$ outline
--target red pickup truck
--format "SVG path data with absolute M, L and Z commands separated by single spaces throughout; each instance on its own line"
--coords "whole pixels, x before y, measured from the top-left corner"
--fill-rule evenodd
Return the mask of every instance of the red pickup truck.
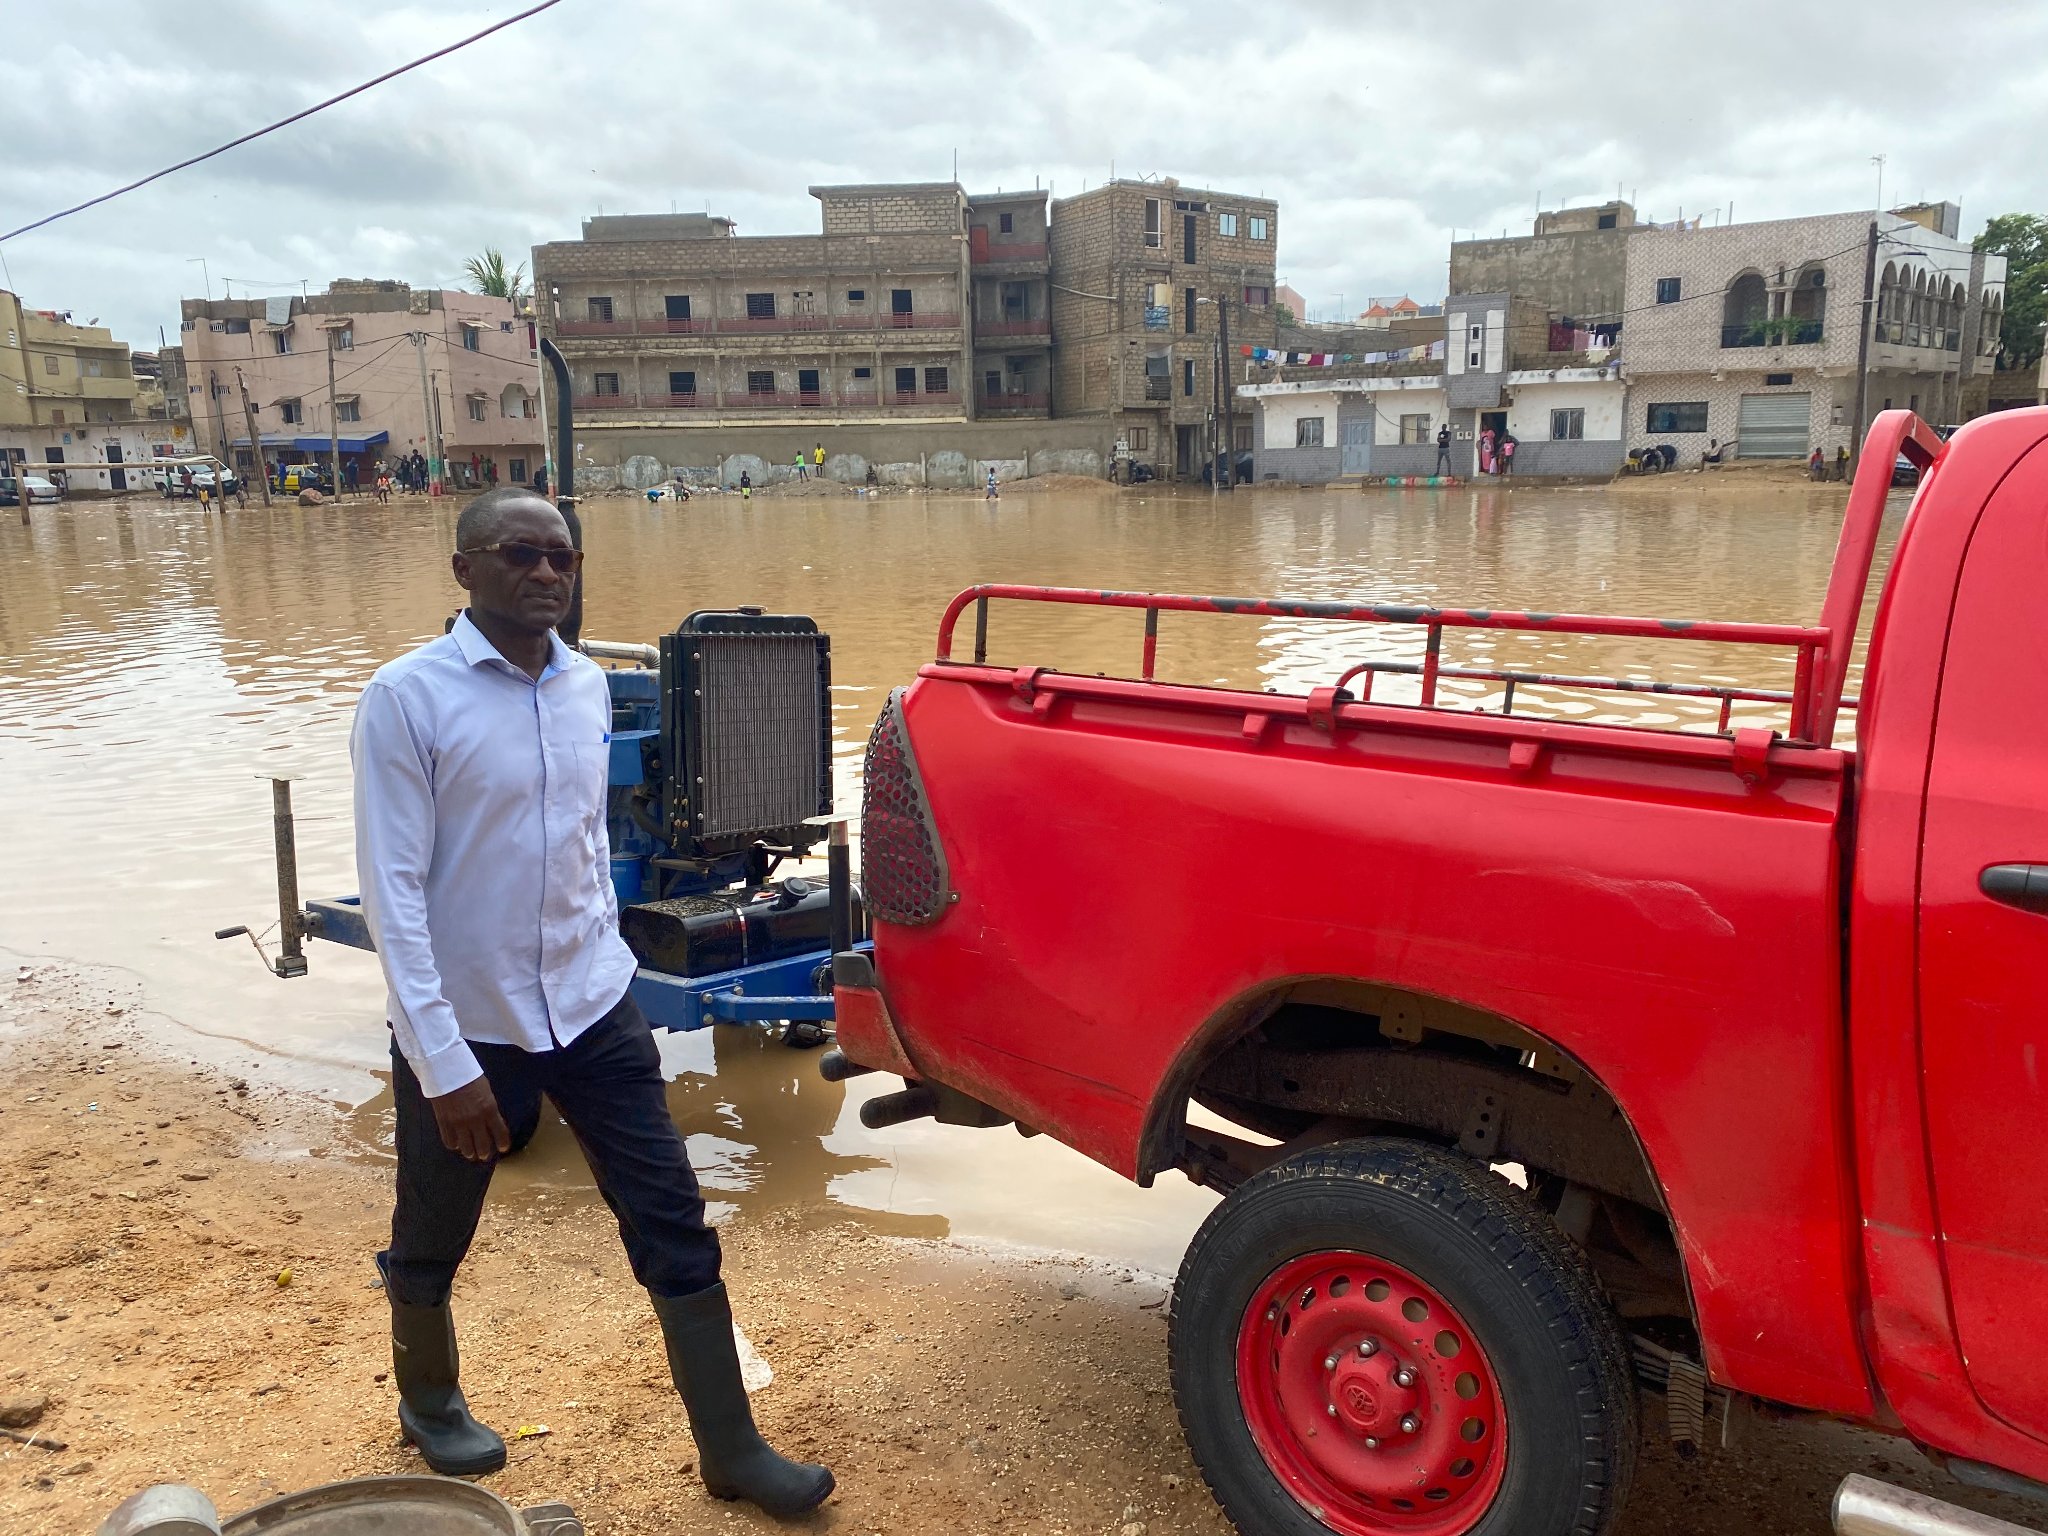
M 871 1126 L 921 1116 L 1047 1133 L 1143 1185 L 1172 1168 L 1226 1195 L 1191 1244 L 1172 1295 L 1171 1372 L 1190 1447 L 1227 1515 L 1249 1536 L 1545 1536 L 1606 1530 L 1630 1483 L 1640 1384 L 1666 1392 L 1673 1433 L 1690 1437 L 1739 1396 L 1905 1434 L 1970 1483 L 2035 1493 L 2048 1470 L 2048 623 L 2048 410 L 1988 416 L 1943 442 L 1908 412 L 1885 413 L 1869 433 L 1818 625 L 1761 625 L 1005 587 L 971 588 L 945 614 L 935 660 L 889 701 L 868 745 L 862 868 L 875 952 L 836 959 L 837 1076 L 881 1069 L 907 1082 L 863 1107 Z M 1158 615 L 1186 610 L 1414 626 L 1419 659 L 1359 665 L 1303 696 L 1170 684 L 1154 676 Z M 1479 628 L 1775 647 L 1789 656 L 1787 692 L 1489 671 L 1443 661 L 1443 631 Z M 1005 598 L 1132 608 L 1136 678 L 1084 676 L 989 660 L 989 605 Z M 1632 729 L 1527 714 L 1533 684 L 1678 692 L 1719 699 L 1720 730 Z M 1896 453 L 1926 469 L 1878 602 L 1859 701 L 1843 696 Z M 1852 1477 L 1835 1510 L 1845 1531 L 1961 1529 L 1962 1511 Z M 1420 704 L 1371 697 L 1387 672 L 1419 678 Z M 973 609 L 973 660 L 953 655 L 953 629 Z M 1857 745 L 1832 744 L 1853 706 Z

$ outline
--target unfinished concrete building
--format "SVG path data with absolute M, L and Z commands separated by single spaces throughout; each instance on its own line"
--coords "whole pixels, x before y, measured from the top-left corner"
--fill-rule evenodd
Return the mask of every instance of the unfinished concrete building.
M 1628 202 L 1618 201 L 1596 206 L 1539 212 L 1531 235 L 1452 242 L 1449 290 L 1454 293 L 1509 291 L 1530 308 L 1544 312 L 1543 327 L 1555 323 L 1566 331 L 1611 330 L 1623 319 L 1628 241 L 1638 225 L 1636 210 Z M 1511 340 L 1515 352 L 1562 350 L 1541 335 L 1518 328 Z
M 1051 226 L 1052 325 L 1055 336 L 1052 407 L 1056 416 L 1107 415 L 1131 460 L 1180 479 L 1198 475 L 1224 442 L 1218 403 L 1240 374 L 1238 346 L 1272 344 L 1277 204 L 1270 199 L 1189 187 L 1168 180 L 1118 180 L 1053 204 Z M 1251 423 L 1247 415 L 1235 421 L 1233 450 L 1250 451 Z
M 1052 339 L 1048 194 L 1035 191 L 978 195 L 970 200 L 968 223 L 977 415 L 1043 418 L 1051 414 Z
M 970 411 L 974 342 L 968 321 L 969 273 L 966 197 L 954 183 L 812 187 L 822 209 L 820 235 L 738 236 L 730 220 L 700 214 L 604 216 L 584 221 L 582 239 L 535 246 L 532 265 L 542 322 L 570 362 L 578 420 L 593 431 L 622 426 L 720 424 L 779 425 L 850 420 L 961 419 Z

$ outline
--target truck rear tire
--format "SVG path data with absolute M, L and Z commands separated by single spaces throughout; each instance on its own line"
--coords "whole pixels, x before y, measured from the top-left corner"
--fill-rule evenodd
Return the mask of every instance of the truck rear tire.
M 1375 1138 L 1337 1143 L 1293 1157 L 1247 1180 L 1212 1213 L 1189 1247 L 1176 1285 L 1169 1329 L 1173 1381 L 1182 1424 L 1197 1462 L 1228 1517 L 1249 1536 L 1600 1536 L 1619 1512 L 1634 1461 L 1636 1420 L 1635 1384 L 1618 1322 L 1581 1255 L 1521 1192 L 1472 1159 L 1407 1139 Z

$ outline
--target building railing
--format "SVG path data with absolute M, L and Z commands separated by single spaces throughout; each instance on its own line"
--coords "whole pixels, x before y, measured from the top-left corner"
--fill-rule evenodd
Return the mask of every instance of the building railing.
M 910 407 L 960 403 L 958 391 L 888 391 L 884 399 L 876 390 L 847 388 L 835 396 L 829 391 L 813 390 L 731 393 L 722 402 L 708 392 L 678 393 L 672 392 L 585 394 L 571 396 L 576 412 L 688 409 L 739 411 L 800 408 L 872 408 L 879 403 Z M 1046 409 L 1050 398 L 1044 395 L 1001 397 L 1016 409 Z
M 1044 242 L 1012 242 L 992 241 L 983 248 L 977 247 L 972 253 L 972 264 L 987 265 L 1046 262 L 1049 256 L 1049 245 Z
M 1003 392 L 991 394 L 984 391 L 980 399 L 980 409 L 986 413 L 1033 413 L 1050 411 L 1050 394 L 1045 392 Z
M 560 338 L 570 339 L 632 335 L 724 334 L 729 335 L 794 334 L 833 331 L 875 331 L 893 329 L 947 329 L 960 327 L 962 317 L 956 313 L 900 313 L 883 311 L 863 313 L 704 317 L 686 319 L 646 318 L 605 321 L 561 321 L 555 329 Z
M 1035 318 L 976 321 L 975 330 L 977 336 L 1000 337 L 1050 336 L 1051 327 L 1049 317 L 1040 316 Z
M 1881 321 L 1874 326 L 1873 339 L 1880 343 L 1955 351 L 1960 351 L 1961 333 L 1959 329 L 1923 325 L 1919 323 L 1894 320 Z
M 1812 344 L 1823 340 L 1823 323 L 1818 320 L 1790 319 L 1773 319 L 1722 326 L 1721 345 L 1723 349 Z
M 959 404 L 960 397 L 957 391 L 892 391 L 888 395 L 888 403 L 895 406 L 918 406 L 944 404 Z
M 637 408 L 639 401 L 638 394 L 616 393 L 572 394 L 573 408 L 578 411 L 593 411 L 627 409 Z
M 1145 379 L 1144 398 L 1148 401 L 1169 401 L 1172 397 L 1171 378 L 1156 376 L 1149 376 Z
M 709 398 L 694 392 L 682 393 L 671 392 L 666 394 L 653 394 L 643 397 L 649 405 L 661 408 L 680 409 L 701 407 L 711 403 Z

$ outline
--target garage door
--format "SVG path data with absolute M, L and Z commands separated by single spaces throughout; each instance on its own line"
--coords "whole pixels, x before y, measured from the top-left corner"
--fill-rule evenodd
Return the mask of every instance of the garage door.
M 1743 394 L 1740 403 L 1737 456 L 1743 458 L 1805 458 L 1809 452 L 1810 395 L 1805 393 Z

